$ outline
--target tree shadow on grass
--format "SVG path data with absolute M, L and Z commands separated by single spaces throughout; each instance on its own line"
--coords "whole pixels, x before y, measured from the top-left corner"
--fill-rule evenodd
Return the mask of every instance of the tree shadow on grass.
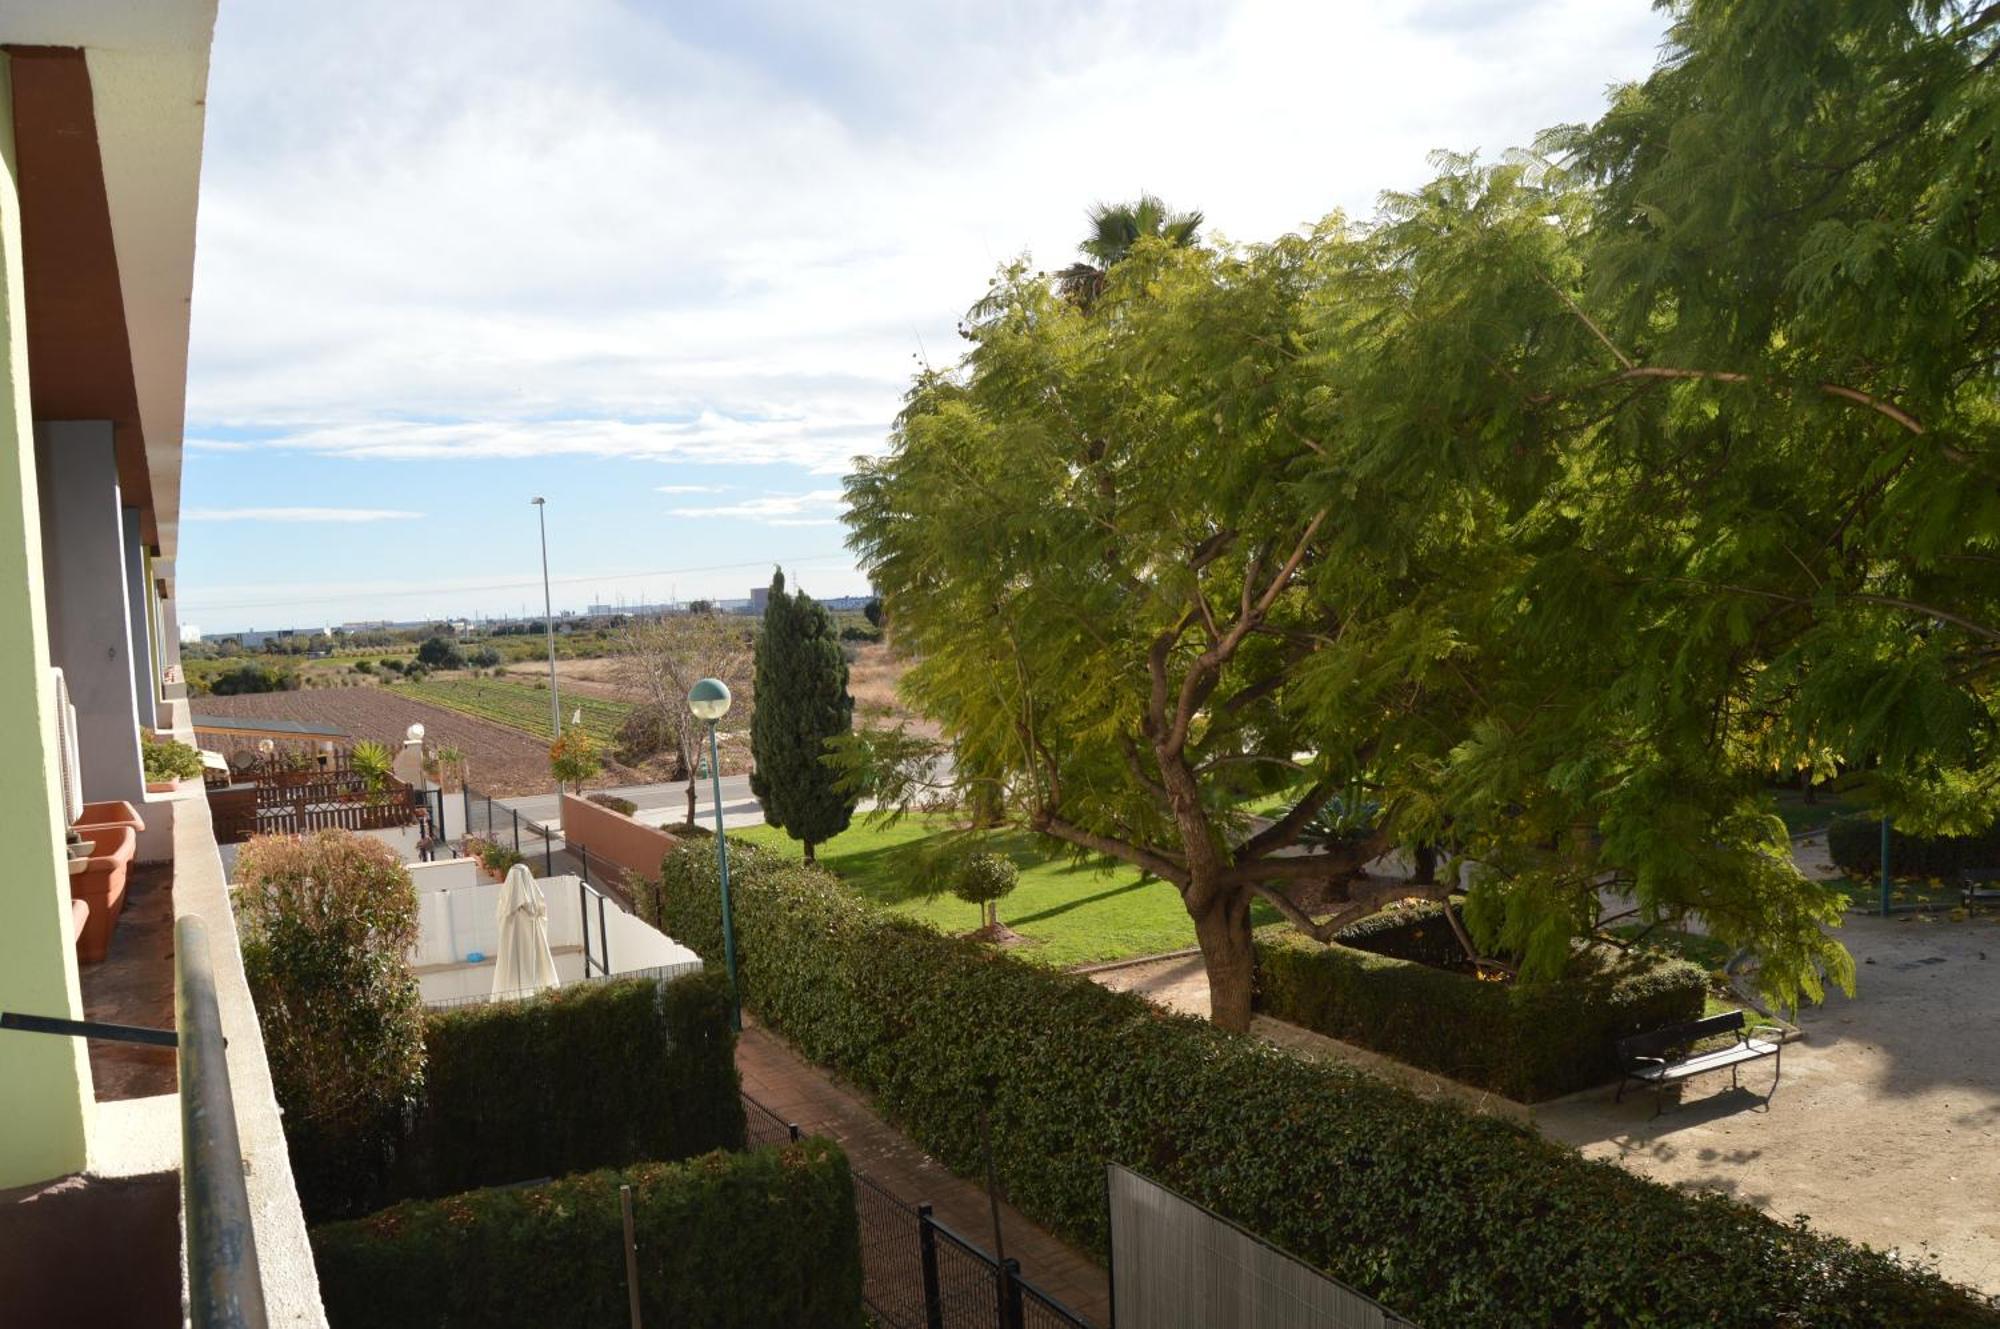
M 1030 914 L 1009 917 L 1010 925 L 1032 923 L 1059 916 L 1085 906 L 1123 895 L 1150 886 L 1162 886 L 1172 890 L 1166 883 L 1155 880 L 1135 880 L 1094 894 L 1075 898 Z

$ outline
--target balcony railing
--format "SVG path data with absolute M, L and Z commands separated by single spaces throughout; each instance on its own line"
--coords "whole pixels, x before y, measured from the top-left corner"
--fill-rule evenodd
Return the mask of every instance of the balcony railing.
M 182 1182 L 190 1322 L 197 1329 L 265 1329 L 267 1319 L 240 1141 L 211 962 L 208 927 L 200 917 L 186 914 L 176 924 L 176 1015 L 182 1146 Z

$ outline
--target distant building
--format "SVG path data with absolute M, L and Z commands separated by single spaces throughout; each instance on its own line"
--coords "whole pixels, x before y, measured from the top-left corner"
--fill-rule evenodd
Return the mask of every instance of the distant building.
M 749 609 L 751 613 L 760 615 L 764 613 L 768 605 L 769 593 L 769 587 L 754 587 L 750 593 Z
M 202 639 L 202 632 L 199 626 L 191 624 L 180 624 L 179 629 L 179 640 L 181 644 L 199 643 Z

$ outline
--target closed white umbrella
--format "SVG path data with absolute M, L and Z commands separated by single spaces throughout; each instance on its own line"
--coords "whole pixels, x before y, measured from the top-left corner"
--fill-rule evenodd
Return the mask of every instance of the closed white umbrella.
M 500 890 L 498 906 L 498 939 L 493 995 L 497 996 L 560 986 L 548 938 L 548 913 L 546 899 L 527 866 L 518 863 L 511 868 Z

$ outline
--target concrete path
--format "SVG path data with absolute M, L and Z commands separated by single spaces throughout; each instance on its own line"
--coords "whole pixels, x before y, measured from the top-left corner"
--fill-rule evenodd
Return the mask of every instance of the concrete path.
M 855 1170 L 912 1207 L 925 1201 L 933 1205 L 937 1219 L 990 1252 L 993 1246 L 989 1201 L 983 1189 L 956 1177 L 882 1119 L 862 1093 L 839 1082 L 798 1055 L 779 1036 L 747 1023 L 738 1045 L 737 1062 L 745 1095 L 810 1133 L 832 1137 L 845 1149 Z M 1089 1257 L 1032 1224 L 1009 1204 L 1003 1204 L 1000 1212 L 1007 1256 L 1020 1260 L 1023 1276 L 1099 1326 L 1110 1324 L 1108 1276 Z
M 1767 1105 L 1772 1065 L 1768 1060 L 1743 1069 L 1740 1091 L 1721 1073 L 1686 1086 L 1682 1105 L 1655 1119 L 1649 1094 L 1614 1104 L 1612 1086 L 1527 1109 L 1286 1024 L 1259 1016 L 1254 1032 L 1303 1055 L 1341 1060 L 1413 1088 L 1529 1119 L 1550 1137 L 1668 1184 L 1728 1194 L 1784 1219 L 1804 1212 L 1816 1227 L 1915 1259 L 1933 1259 L 1945 1277 L 2000 1295 L 2000 921 L 1991 912 L 1962 923 L 1850 915 L 1841 937 L 1856 959 L 1857 993 L 1799 1013 L 1804 1039 L 1784 1048 L 1782 1081 Z M 1176 957 L 1092 974 L 1099 981 L 1205 1018 L 1208 991 L 1198 957 Z

